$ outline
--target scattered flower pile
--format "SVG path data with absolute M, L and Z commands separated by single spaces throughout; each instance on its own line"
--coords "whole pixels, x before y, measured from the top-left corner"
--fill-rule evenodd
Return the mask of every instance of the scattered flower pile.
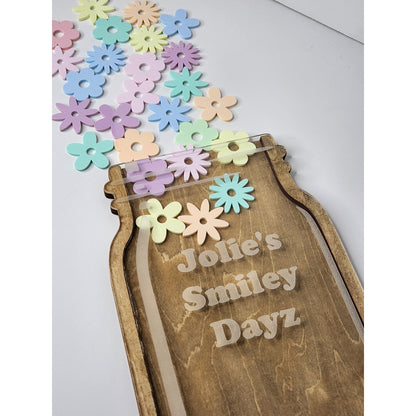
M 67 146 L 67 152 L 76 158 L 73 166 L 81 172 L 92 165 L 102 169 L 108 168 L 110 162 L 106 154 L 115 148 L 122 163 L 137 161 L 137 169 L 127 173 L 127 178 L 134 183 L 133 190 L 138 194 L 163 195 L 166 187 L 182 176 L 186 183 L 191 177 L 197 181 L 211 165 L 207 149 L 215 151 L 221 163 L 233 163 L 239 166 L 245 165 L 255 149 L 246 132 L 219 131 L 207 124 L 217 117 L 225 122 L 233 119 L 232 107 L 238 103 L 234 96 L 223 96 L 219 88 L 209 85 L 200 72 L 193 69 L 200 64 L 199 49 L 189 42 L 194 29 L 200 26 L 200 20 L 189 16 L 187 11 L 179 8 L 174 15 L 163 14 L 155 3 L 143 0 L 126 4 L 121 17 L 113 14 L 114 8 L 107 4 L 110 0 L 78 0 L 79 4 L 72 8 L 80 21 L 89 19 L 93 37 L 102 43 L 92 46 L 85 59 L 77 55 L 73 46 L 81 35 L 72 21 L 52 21 L 52 76 L 58 75 L 63 81 L 63 91 L 68 97 L 68 103 L 55 103 L 59 112 L 51 117 L 60 122 L 60 131 L 72 128 L 77 135 L 83 134 L 81 139 Z M 149 199 L 149 218 L 153 240 L 158 243 L 165 240 L 168 231 L 186 236 L 197 233 L 197 242 L 202 245 L 208 235 L 217 240 L 221 237 L 216 229 L 228 226 L 228 222 L 217 218 L 223 211 L 240 213 L 240 207 L 249 208 L 247 201 L 253 201 L 252 187 L 246 187 L 247 179 L 240 180 L 237 174 L 231 179 L 226 175 L 223 180 L 217 179 L 209 199 L 216 200 L 215 208 L 210 211 L 209 200 L 205 198 L 199 208 L 190 203 L 186 204 L 190 215 L 183 215 L 176 219 L 183 208 L 179 202 L 172 203 L 164 208 L 156 199 Z M 155 123 L 155 128 L 161 131 L 169 128 L 176 134 L 174 140 L 179 151 L 166 159 L 148 159 L 159 153 L 156 133 L 137 130 L 141 123 L 138 117 L 147 107 L 152 113 L 147 120 Z M 107 77 L 119 72 L 125 73 L 124 90 L 117 97 L 117 102 L 94 106 L 94 99 L 101 97 L 107 87 Z M 171 78 L 163 84 L 169 91 L 169 97 L 156 95 L 153 91 L 167 68 Z M 199 119 L 192 121 L 187 114 L 193 107 L 202 110 Z M 114 139 L 100 140 L 96 132 L 108 132 Z M 128 43 L 134 52 L 130 53 L 123 45 Z M 140 226 L 142 216 L 137 219 L 137 225 Z M 88 127 L 94 131 L 82 131 Z M 234 148 L 229 145 L 235 139 Z M 165 221 L 158 221 L 162 215 Z

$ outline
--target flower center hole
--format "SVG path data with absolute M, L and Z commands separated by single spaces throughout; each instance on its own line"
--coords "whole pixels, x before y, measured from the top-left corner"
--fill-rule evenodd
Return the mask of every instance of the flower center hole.
M 177 20 L 173 23 L 177 26 L 181 26 L 182 24 L 183 23 L 179 20 Z
M 143 147 L 140 143 L 136 142 L 137 143 L 133 143 L 131 147 L 132 150 L 138 152 L 142 150 L 143 148 Z
M 95 5 L 90 5 L 89 8 L 90 10 L 94 10 L 95 9 Z
M 53 35 L 53 36 L 57 38 L 60 38 L 65 34 L 61 31 L 58 30 L 54 32 Z
M 234 151 L 238 151 L 239 149 L 238 143 L 237 145 L 235 142 L 232 142 L 228 144 L 228 146 L 229 150 Z
M 167 220 L 166 216 L 162 215 L 160 215 L 157 217 L 157 221 L 160 223 L 165 223 Z
M 141 9 L 142 10 L 138 10 L 138 15 L 145 15 L 145 11 Z
M 183 59 L 185 56 L 185 54 L 181 52 L 177 54 L 177 57 L 181 59 Z
M 187 81 L 183 81 L 183 86 L 189 86 L 189 82 Z
M 230 189 L 227 191 L 227 195 L 231 197 L 235 196 L 236 194 L 235 190 L 234 189 Z
M 58 66 L 59 65 L 63 63 L 63 60 L 62 59 L 58 59 L 57 62 Z
M 73 111 L 69 114 L 73 117 L 78 117 L 79 115 L 80 114 L 76 111 Z
M 171 110 L 167 110 L 169 111 L 166 111 L 166 115 L 168 116 L 172 115 L 172 111 Z
M 93 148 L 88 148 L 86 152 L 87 154 L 91 156 L 95 154 L 96 152 L 97 151 Z
M 150 69 L 149 65 L 145 64 L 147 63 L 143 63 L 139 65 L 139 70 L 142 71 L 148 71 Z
M 89 83 L 87 80 L 82 80 L 81 82 L 80 80 L 79 87 L 84 88 L 88 88 L 90 84 Z
M 203 218 L 200 218 L 199 222 L 204 225 L 207 224 L 208 221 L 207 220 L 205 217 L 201 217 Z
M 149 182 L 151 182 L 155 180 L 156 178 L 155 174 L 154 176 L 146 177 L 145 179 Z
M 184 162 L 186 165 L 191 165 L 193 164 L 193 160 L 190 158 L 186 158 L 185 157 Z
M 191 137 L 191 140 L 196 142 L 200 142 L 203 138 L 203 136 L 199 133 L 193 133 Z
M 146 36 L 144 39 L 144 41 L 149 42 L 151 41 L 151 37 L 150 36 Z
M 103 61 L 107 61 L 111 58 L 107 55 L 103 55 L 102 58 Z
M 213 106 L 211 107 L 218 108 L 220 105 L 218 101 L 213 101 L 211 105 Z
M 113 27 L 114 26 L 110 26 L 107 28 L 107 32 L 110 33 L 112 33 L 113 34 L 117 32 L 117 28 Z
M 112 119 L 113 123 L 117 123 L 121 122 L 121 118 L 118 116 L 114 116 Z
M 134 97 L 138 99 L 140 99 L 142 96 L 142 94 L 138 91 L 134 93 Z

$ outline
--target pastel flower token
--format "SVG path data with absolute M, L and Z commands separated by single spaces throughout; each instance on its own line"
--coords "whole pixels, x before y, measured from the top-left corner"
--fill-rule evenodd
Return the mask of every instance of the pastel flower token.
M 58 72 L 62 79 L 65 79 L 68 72 L 72 71 L 79 72 L 79 68 L 75 64 L 82 62 L 85 59 L 78 57 L 74 57 L 75 50 L 71 48 L 64 51 L 58 46 L 56 46 L 52 54 L 52 76 L 56 75 Z
M 53 114 L 52 119 L 56 121 L 62 121 L 60 128 L 61 132 L 72 126 L 76 133 L 79 134 L 81 131 L 83 124 L 90 126 L 94 126 L 94 121 L 90 117 L 100 112 L 96 109 L 88 108 L 90 101 L 88 98 L 78 103 L 76 99 L 72 95 L 69 99 L 69 105 L 58 103 L 57 102 L 56 106 L 60 111 L 60 113 Z
M 132 27 L 130 23 L 122 21 L 120 17 L 116 16 L 112 16 L 107 19 L 101 19 L 97 20 L 96 24 L 96 28 L 94 29 L 93 34 L 96 39 L 101 40 L 107 45 L 113 44 L 117 42 L 122 43 L 126 43 L 129 39 L 129 34 L 132 29 Z
M 80 39 L 80 32 L 74 28 L 74 24 L 69 21 L 65 21 L 59 22 L 53 19 L 52 24 L 52 49 L 59 47 L 64 50 L 72 47 L 74 41 Z
M 190 101 L 191 95 L 198 96 L 202 96 L 202 92 L 199 89 L 205 87 L 209 84 L 207 82 L 198 80 L 202 74 L 201 72 L 195 72 L 192 76 L 187 68 L 183 68 L 182 72 L 178 73 L 174 71 L 170 71 L 170 75 L 172 80 L 164 82 L 164 85 L 168 87 L 173 89 L 170 94 L 171 97 L 175 97 L 182 94 L 182 99 L 186 102 Z
M 237 166 L 244 166 L 248 161 L 248 156 L 254 154 L 256 147 L 254 143 L 250 142 L 248 134 L 244 132 L 238 132 L 235 134 L 231 131 L 225 130 L 220 133 L 218 138 L 212 142 L 211 149 L 218 153 L 217 157 L 221 163 L 226 164 L 233 162 Z
M 194 105 L 202 109 L 201 118 L 207 121 L 213 120 L 217 116 L 224 121 L 229 121 L 233 119 L 233 113 L 227 108 L 233 106 L 237 103 L 237 99 L 232 96 L 228 96 L 222 97 L 220 90 L 216 87 L 211 87 L 208 91 L 208 97 L 196 97 L 194 101 Z
M 89 18 L 92 24 L 95 24 L 96 20 L 100 18 L 104 19 L 108 19 L 107 13 L 114 11 L 114 8 L 110 6 L 106 6 L 109 0 L 78 0 L 80 5 L 72 8 L 74 12 L 79 14 L 78 19 L 80 22 Z
M 147 28 L 153 23 L 157 23 L 160 16 L 160 8 L 156 6 L 154 2 L 148 2 L 145 0 L 140 1 L 135 0 L 133 3 L 129 3 L 123 11 L 124 19 L 128 21 L 133 25 L 140 27 L 144 24 Z
M 157 81 L 161 79 L 161 71 L 163 71 L 165 67 L 164 61 L 157 60 L 155 55 L 149 52 L 142 55 L 140 54 L 133 54 L 129 56 L 128 61 L 123 71 L 129 76 L 137 83 L 141 83 L 146 80 Z
M 219 132 L 215 128 L 209 127 L 207 121 L 198 119 L 193 122 L 189 122 L 181 123 L 179 127 L 179 134 L 176 135 L 175 142 L 176 144 L 185 146 L 192 145 L 196 148 L 205 147 L 209 150 L 208 146 L 210 145 L 212 141 L 218 137 Z
M 161 159 L 151 160 L 149 159 L 137 160 L 138 171 L 127 172 L 127 179 L 131 182 L 133 182 L 133 191 L 140 196 L 149 193 L 155 196 L 162 196 L 165 192 L 165 186 L 171 184 L 174 180 L 174 176 L 171 171 L 167 171 L 167 164 L 165 160 Z
M 95 122 L 95 129 L 98 131 L 104 131 L 110 129 L 113 135 L 113 137 L 118 138 L 123 137 L 125 132 L 125 128 L 134 128 L 140 126 L 140 120 L 134 117 L 128 115 L 131 111 L 130 105 L 126 103 L 121 104 L 115 109 L 108 105 L 104 104 L 99 107 L 99 111 L 103 117 Z
M 184 179 L 184 182 L 188 182 L 191 174 L 194 180 L 199 180 L 199 174 L 206 175 L 208 171 L 204 168 L 211 166 L 211 162 L 204 159 L 209 158 L 209 153 L 203 152 L 201 148 L 195 148 L 190 144 L 186 150 L 184 146 L 179 146 L 180 151 L 167 158 L 167 162 L 170 162 L 169 168 L 174 169 L 174 176 L 177 178 L 183 175 Z
M 149 214 L 150 215 L 140 216 L 136 219 L 136 224 L 139 228 L 143 226 L 143 217 L 145 217 L 149 220 L 151 231 L 152 240 L 156 243 L 163 243 L 166 239 L 168 231 L 176 234 L 180 234 L 184 231 L 185 225 L 175 217 L 182 211 L 182 205 L 176 201 L 171 202 L 164 208 L 156 198 L 152 198 L 147 201 Z
M 161 29 L 156 29 L 155 26 L 151 26 L 148 28 L 142 25 L 142 27 L 134 29 L 130 36 L 131 39 L 130 44 L 134 47 L 135 51 L 142 51 L 142 53 L 150 52 L 154 54 L 158 51 L 162 51 L 164 46 L 168 44 L 166 39 L 167 35 L 163 34 Z
M 217 185 L 212 185 L 208 188 L 215 193 L 209 195 L 209 199 L 216 200 L 215 207 L 224 206 L 224 212 L 228 213 L 232 208 L 236 214 L 240 214 L 240 206 L 246 209 L 250 208 L 247 201 L 252 201 L 256 198 L 249 194 L 255 189 L 250 186 L 246 186 L 248 182 L 248 179 L 239 180 L 239 174 L 234 174 L 232 181 L 229 176 L 225 173 L 224 180 L 218 179 L 214 179 Z
M 191 70 L 195 65 L 199 65 L 199 60 L 202 58 L 199 54 L 199 49 L 194 47 L 191 43 L 185 43 L 181 40 L 178 45 L 171 41 L 169 45 L 165 47 L 163 52 L 161 55 L 164 59 L 166 65 L 170 65 L 170 68 L 173 69 L 177 68 L 180 71 L 185 67 Z
M 113 150 L 113 140 L 105 140 L 98 143 L 96 134 L 92 132 L 86 132 L 83 137 L 83 143 L 72 143 L 67 146 L 67 152 L 73 156 L 77 156 L 74 167 L 80 171 L 84 170 L 92 163 L 99 168 L 104 169 L 108 167 L 110 163 L 109 159 L 103 154 Z
M 125 64 L 124 60 L 127 58 L 123 53 L 123 51 L 119 48 L 115 48 L 114 43 L 107 46 L 104 42 L 101 47 L 93 46 L 94 51 L 88 51 L 87 54 L 88 56 L 85 61 L 88 63 L 90 68 L 93 69 L 96 74 L 100 73 L 104 71 L 107 75 L 111 73 L 111 71 L 118 72 L 120 67 L 124 66 Z
M 78 101 L 82 101 L 88 98 L 96 98 L 100 97 L 103 93 L 102 85 L 104 85 L 106 81 L 105 77 L 101 75 L 95 74 L 93 70 L 89 68 L 84 68 L 77 72 L 73 71 L 68 73 L 66 77 L 66 83 L 63 87 L 64 93 L 68 95 L 73 95 Z
M 180 98 L 175 98 L 170 102 L 164 97 L 160 97 L 160 104 L 150 104 L 149 109 L 153 111 L 153 115 L 149 116 L 148 121 L 159 121 L 159 130 L 162 131 L 169 125 L 174 131 L 179 131 L 179 122 L 187 122 L 191 119 L 183 114 L 191 110 L 191 107 L 187 106 L 180 106 Z
M 122 138 L 115 140 L 114 145 L 115 149 L 119 152 L 119 162 L 128 162 L 151 157 L 157 155 L 159 152 L 159 147 L 157 144 L 153 143 L 155 139 L 154 135 L 150 132 L 140 132 L 134 129 L 128 129 Z M 139 149 L 135 148 L 139 145 Z
M 118 103 L 130 103 L 131 107 L 131 111 L 137 114 L 140 114 L 144 111 L 145 103 L 150 104 L 155 104 L 159 103 L 160 99 L 158 95 L 151 93 L 155 86 L 154 82 L 150 81 L 144 81 L 139 84 L 132 80 L 126 80 L 124 83 L 124 87 L 127 91 L 120 94 L 117 98 Z
M 217 218 L 223 213 L 223 208 L 214 208 L 211 212 L 208 199 L 204 199 L 201 205 L 201 210 L 191 203 L 187 202 L 187 207 L 190 215 L 182 215 L 177 218 L 187 224 L 189 224 L 183 232 L 184 237 L 197 233 L 197 241 L 200 246 L 205 242 L 207 234 L 216 241 L 218 241 L 222 238 L 216 228 L 224 228 L 229 226 L 229 222 Z
M 177 33 L 184 39 L 188 39 L 192 37 L 191 29 L 199 26 L 201 22 L 197 19 L 193 18 L 187 18 L 187 12 L 182 9 L 178 9 L 174 16 L 163 14 L 160 16 L 160 20 L 165 26 L 162 32 L 169 36 L 175 35 Z

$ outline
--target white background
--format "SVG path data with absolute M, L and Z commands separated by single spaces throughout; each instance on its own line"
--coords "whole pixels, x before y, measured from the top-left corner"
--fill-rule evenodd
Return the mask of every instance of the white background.
M 363 280 L 363 45 L 270 0 L 242 0 L 180 1 L 167 0 L 158 3 L 164 13 L 173 14 L 179 6 L 201 21 L 201 26 L 193 31 L 191 42 L 200 49 L 202 58 L 199 69 L 210 86 L 218 86 L 225 95 L 235 95 L 240 102 L 232 109 L 236 117 L 229 123 L 214 121 L 211 125 L 220 129 L 243 130 L 250 134 L 269 132 L 286 148 L 297 184 L 317 198 L 329 214 L 339 232 L 359 276 Z M 102 194 L 108 173 L 92 166 L 83 173 L 73 168 L 74 158 L 66 153 L 66 146 L 72 142 L 80 142 L 83 138 L 70 130 L 59 132 L 59 122 L 53 122 L 52 130 L 53 192 L 53 362 L 54 416 L 135 415 L 137 410 L 110 285 L 108 262 L 109 247 L 118 227 L 118 218 L 110 213 L 110 202 Z M 79 22 L 71 9 L 76 3 L 72 0 L 61 0 L 53 4 L 53 20 L 73 20 L 82 37 L 74 45 L 80 57 L 100 43 L 92 37 L 93 27 L 89 20 Z M 116 105 L 115 97 L 122 91 L 122 83 L 126 76 L 122 72 L 108 76 L 104 95 L 91 103 L 95 108 L 104 103 Z M 169 129 L 159 134 L 157 124 L 146 121 L 151 112 L 147 111 L 138 117 L 142 123 L 139 129 L 154 132 L 163 153 L 173 149 L 174 132 Z M 57 112 L 55 103 L 69 101 L 62 91 L 64 82 L 58 75 L 52 79 L 52 112 Z M 170 91 L 161 84 L 170 77 L 166 69 L 156 91 L 166 96 Z M 127 1 L 113 1 L 114 14 L 121 16 Z M 132 53 L 134 48 L 127 44 L 119 44 L 126 54 Z M 113 139 L 110 132 L 97 133 L 100 139 Z M 193 120 L 199 117 L 200 109 L 187 113 Z M 109 157 L 117 164 L 117 154 L 114 150 Z

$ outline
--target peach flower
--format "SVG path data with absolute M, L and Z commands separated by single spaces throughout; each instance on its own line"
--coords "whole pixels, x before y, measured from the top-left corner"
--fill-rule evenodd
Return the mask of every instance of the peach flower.
M 214 119 L 217 115 L 222 121 L 229 121 L 233 119 L 233 113 L 227 108 L 234 106 L 237 102 L 236 97 L 232 96 L 228 96 L 222 97 L 220 90 L 216 87 L 211 87 L 208 91 L 208 97 L 196 97 L 194 100 L 194 105 L 202 109 L 201 118 L 207 121 Z
M 144 24 L 147 28 L 153 23 L 157 23 L 158 19 L 160 16 L 160 8 L 156 6 L 154 2 L 149 2 L 149 3 L 145 0 L 143 0 L 140 2 L 136 0 L 132 3 L 127 5 L 123 11 L 124 15 L 124 19 L 133 25 L 136 24 L 139 28 Z
M 217 218 L 223 213 L 223 207 L 214 208 L 211 212 L 208 199 L 204 199 L 201 205 L 201 210 L 191 203 L 187 203 L 187 208 L 191 215 L 182 215 L 177 218 L 187 224 L 189 224 L 183 233 L 184 237 L 197 233 L 197 241 L 199 245 L 203 244 L 206 238 L 207 234 L 215 240 L 219 241 L 222 238 L 216 228 L 224 228 L 229 226 L 228 222 Z
M 157 155 L 159 152 L 159 147 L 157 144 L 153 143 L 155 139 L 154 135 L 150 132 L 144 132 L 140 133 L 138 130 L 132 129 L 128 129 L 125 133 L 124 137 L 115 140 L 114 145 L 115 149 L 119 152 L 119 162 L 128 162 L 146 158 Z M 139 149 L 135 149 L 136 144 L 141 147 Z

